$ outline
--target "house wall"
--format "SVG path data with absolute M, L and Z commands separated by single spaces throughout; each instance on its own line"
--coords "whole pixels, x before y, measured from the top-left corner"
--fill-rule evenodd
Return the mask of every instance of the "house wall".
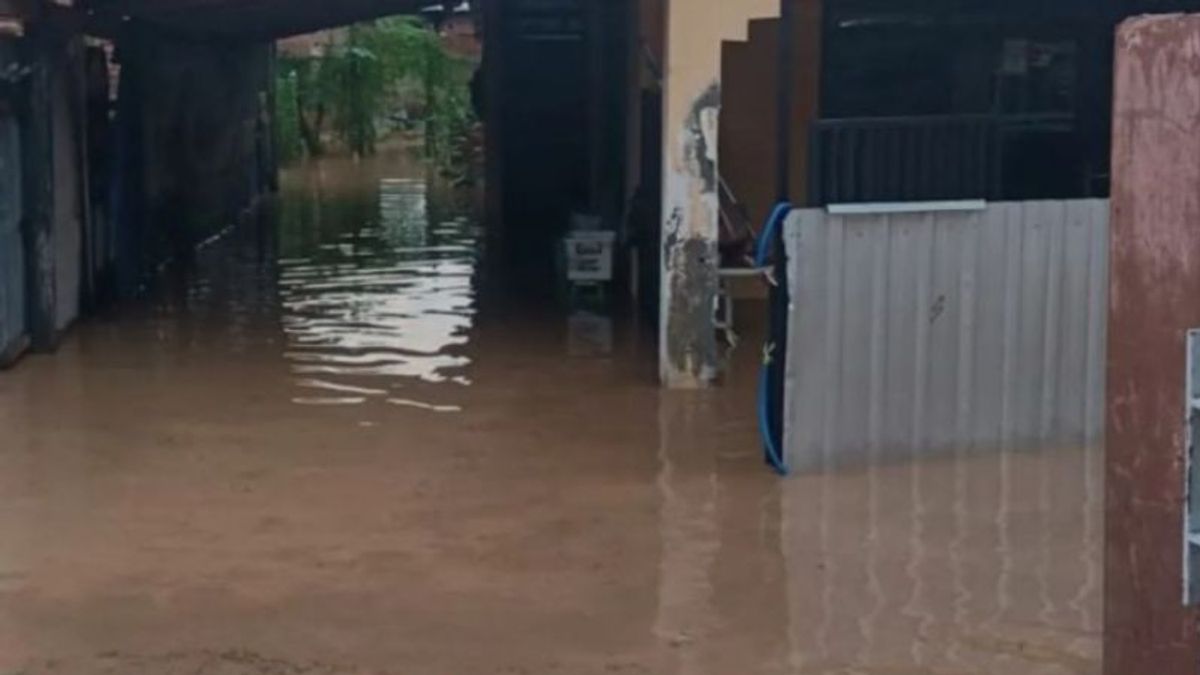
M 1200 58 L 1200 14 L 1135 18 L 1120 26 L 1117 39 L 1113 145 L 1112 264 L 1108 357 L 1105 628 L 1105 672 L 1110 674 L 1194 675 L 1200 662 L 1200 614 L 1183 606 L 1183 546 L 1186 331 L 1200 327 L 1200 233 L 1195 224 L 1200 221 Z

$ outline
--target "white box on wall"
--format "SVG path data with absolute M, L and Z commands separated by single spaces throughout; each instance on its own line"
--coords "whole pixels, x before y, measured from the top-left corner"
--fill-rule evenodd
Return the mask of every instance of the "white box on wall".
M 615 233 L 608 231 L 581 231 L 568 234 L 564 240 L 567 275 L 568 280 L 572 282 L 607 282 L 612 280 L 613 272 L 613 254 L 615 242 Z

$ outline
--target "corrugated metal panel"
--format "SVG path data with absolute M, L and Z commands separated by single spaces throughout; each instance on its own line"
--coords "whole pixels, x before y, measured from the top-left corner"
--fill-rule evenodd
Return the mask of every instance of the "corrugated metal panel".
M 996 203 L 976 211 L 833 215 L 821 210 L 796 211 L 788 222 L 786 237 L 790 255 L 792 303 L 785 415 L 787 459 L 797 469 L 949 449 L 1030 447 L 1083 444 L 1101 438 L 1102 424 L 1107 266 L 1108 203 L 1103 200 Z
M 22 211 L 20 169 L 20 140 L 17 123 L 13 117 L 0 112 L 0 359 L 25 335 L 24 279 L 25 275 L 20 220 Z
M 55 71 L 53 81 L 54 100 L 52 106 L 54 195 L 53 227 L 56 327 L 61 332 L 79 317 L 83 277 L 83 181 L 75 113 L 71 104 L 74 99 L 72 69 L 77 67 L 77 57 L 73 52 L 71 65 Z

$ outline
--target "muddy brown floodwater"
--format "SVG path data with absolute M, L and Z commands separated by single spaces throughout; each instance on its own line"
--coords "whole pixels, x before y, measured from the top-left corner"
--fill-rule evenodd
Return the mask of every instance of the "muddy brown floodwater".
M 147 304 L 78 325 L 56 355 L 29 358 L 0 380 L 0 675 L 320 675 L 645 674 L 662 675 L 835 674 L 1099 674 L 1102 488 L 1100 452 L 1070 449 L 1031 455 L 975 451 L 777 479 L 760 462 L 753 415 L 755 340 L 735 353 L 727 386 L 708 392 L 677 393 L 658 390 L 648 327 L 584 317 L 573 324 L 547 304 L 513 300 L 488 262 L 471 196 L 436 185 L 393 157 L 360 164 L 332 161 L 287 175 L 277 225 L 241 228 L 209 244 Z

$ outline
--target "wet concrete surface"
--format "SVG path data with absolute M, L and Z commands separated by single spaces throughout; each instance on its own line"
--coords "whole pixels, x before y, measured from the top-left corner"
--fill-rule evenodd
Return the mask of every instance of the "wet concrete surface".
M 607 355 L 604 324 L 588 323 L 587 341 L 567 331 L 567 318 L 548 304 L 513 301 L 489 268 L 472 196 L 412 179 L 413 171 L 384 161 L 359 165 L 334 162 L 287 176 L 278 228 L 245 228 L 211 244 L 149 304 L 78 326 L 57 355 L 32 357 L 0 379 L 0 673 L 5 675 L 494 674 L 1098 674 L 1102 490 L 1100 453 L 1071 449 L 1032 455 L 977 451 L 777 479 L 760 462 L 752 410 L 756 356 L 752 327 L 723 388 L 706 392 L 662 392 L 656 386 L 652 327 L 617 320 Z

